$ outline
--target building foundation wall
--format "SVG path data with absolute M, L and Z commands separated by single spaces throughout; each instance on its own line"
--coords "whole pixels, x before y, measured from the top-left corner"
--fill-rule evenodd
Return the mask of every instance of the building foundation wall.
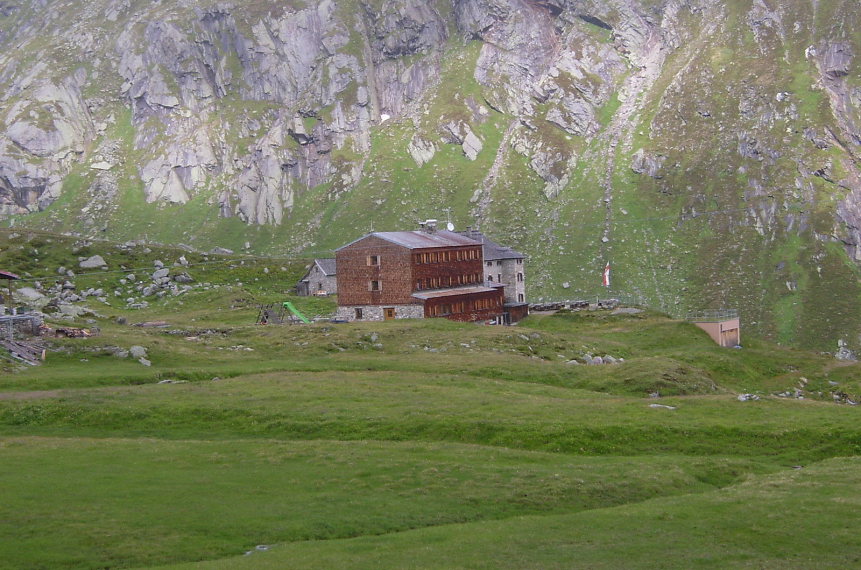
M 422 305 L 418 304 L 410 304 L 408 305 L 353 305 L 339 306 L 336 313 L 336 319 L 350 322 L 379 321 L 385 320 L 385 309 L 395 309 L 395 319 L 418 318 L 424 318 L 424 309 Z M 361 309 L 362 315 L 361 319 L 356 319 L 356 309 Z

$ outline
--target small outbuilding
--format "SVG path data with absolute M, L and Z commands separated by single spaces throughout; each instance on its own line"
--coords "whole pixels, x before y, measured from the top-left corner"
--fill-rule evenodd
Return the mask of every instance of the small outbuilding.
M 336 259 L 332 258 L 317 259 L 310 265 L 306 274 L 296 285 L 297 294 L 301 296 L 308 296 L 312 295 L 325 296 L 337 294 L 337 269 Z
M 688 315 L 687 320 L 691 322 L 709 334 L 710 337 L 718 344 L 723 347 L 734 347 L 740 345 L 740 321 L 737 309 L 720 309 L 718 310 L 710 310 L 695 312 Z

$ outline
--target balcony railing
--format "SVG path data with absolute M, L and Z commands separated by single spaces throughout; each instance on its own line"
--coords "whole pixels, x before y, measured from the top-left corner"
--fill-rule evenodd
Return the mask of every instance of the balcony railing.
M 737 309 L 716 309 L 714 310 L 702 310 L 689 312 L 686 317 L 686 320 L 694 322 L 719 322 L 728 320 L 739 319 L 739 314 Z

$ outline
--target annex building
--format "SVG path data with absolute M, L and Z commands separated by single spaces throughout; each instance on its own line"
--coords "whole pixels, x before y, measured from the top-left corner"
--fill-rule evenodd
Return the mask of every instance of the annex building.
M 467 230 L 459 233 L 482 244 L 483 266 L 486 283 L 495 283 L 504 285 L 504 308 L 507 316 L 506 322 L 512 321 L 516 322 L 528 315 L 528 304 L 526 300 L 526 283 L 524 265 L 525 256 L 511 248 L 497 243 L 478 230 L 467 228 Z
M 313 295 L 320 296 L 337 295 L 337 281 L 336 260 L 332 258 L 322 258 L 314 260 L 301 280 L 297 283 L 296 288 L 297 294 L 301 296 L 308 296 Z

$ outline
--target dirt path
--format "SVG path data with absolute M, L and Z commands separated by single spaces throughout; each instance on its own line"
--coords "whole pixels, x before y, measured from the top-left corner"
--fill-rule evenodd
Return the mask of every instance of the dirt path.
M 64 394 L 64 391 L 58 390 L 46 390 L 44 391 L 9 392 L 0 392 L 0 400 L 25 400 L 34 399 L 53 398 L 58 397 Z

